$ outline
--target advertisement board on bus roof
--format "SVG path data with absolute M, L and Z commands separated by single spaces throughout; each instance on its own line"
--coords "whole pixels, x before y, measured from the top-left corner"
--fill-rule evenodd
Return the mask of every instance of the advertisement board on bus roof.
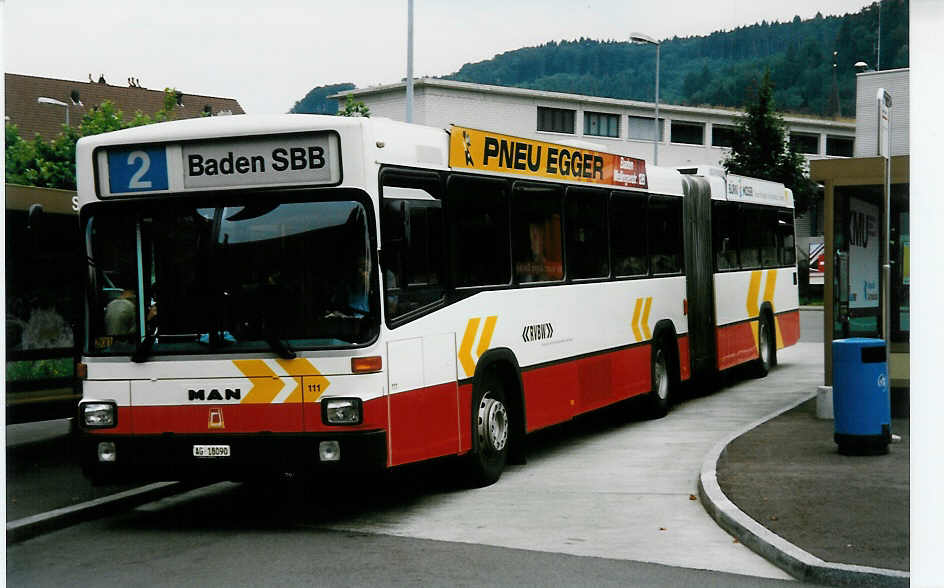
M 645 160 L 615 154 L 466 128 L 453 125 L 450 131 L 449 164 L 451 168 L 506 173 L 540 178 L 647 189 L 649 185 Z

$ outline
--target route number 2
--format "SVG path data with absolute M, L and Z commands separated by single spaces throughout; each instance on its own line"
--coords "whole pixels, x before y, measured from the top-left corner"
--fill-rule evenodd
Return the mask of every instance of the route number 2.
M 168 174 L 166 150 L 164 146 L 131 146 L 124 148 L 109 150 L 107 157 L 109 192 L 115 195 L 132 193 L 162 191 L 168 189 Z
M 149 155 L 143 151 L 137 150 L 130 153 L 127 160 L 128 166 L 133 166 L 136 161 L 140 161 L 141 165 L 133 174 L 130 179 L 129 184 L 129 189 L 152 189 L 152 181 L 140 179 L 147 173 L 150 168 L 151 162 Z

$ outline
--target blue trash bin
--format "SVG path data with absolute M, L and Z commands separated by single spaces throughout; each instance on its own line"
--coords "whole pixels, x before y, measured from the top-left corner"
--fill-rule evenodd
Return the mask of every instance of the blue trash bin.
M 833 376 L 834 439 L 842 455 L 870 455 L 887 453 L 891 438 L 890 399 L 885 344 L 883 339 L 863 338 L 836 339 L 832 342 Z

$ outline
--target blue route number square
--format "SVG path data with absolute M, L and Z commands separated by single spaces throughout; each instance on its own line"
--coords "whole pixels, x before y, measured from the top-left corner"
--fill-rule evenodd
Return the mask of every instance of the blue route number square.
M 108 156 L 109 182 L 109 191 L 114 194 L 168 190 L 168 174 L 165 148 L 161 146 L 144 148 L 138 147 L 109 151 Z

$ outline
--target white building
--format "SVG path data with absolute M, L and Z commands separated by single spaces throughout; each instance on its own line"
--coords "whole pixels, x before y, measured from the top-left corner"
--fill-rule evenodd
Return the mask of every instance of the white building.
M 654 153 L 654 103 L 451 81 L 428 78 L 414 80 L 414 123 L 446 128 L 451 124 L 502 132 L 511 135 L 554 142 L 561 142 L 574 139 L 599 145 L 605 150 L 652 161 Z M 658 161 L 661 166 L 719 165 L 731 143 L 732 131 L 743 111 L 734 109 L 691 107 L 660 104 L 659 116 L 661 125 Z M 808 160 L 830 157 L 852 157 L 856 135 L 855 123 L 850 120 L 835 120 L 806 116 L 783 116 L 793 144 Z M 368 106 L 372 115 L 405 121 L 405 82 L 347 91 L 330 96 L 343 106 L 348 94 Z
M 856 83 L 856 136 L 854 153 L 855 157 L 871 157 L 877 155 L 878 129 L 878 117 L 877 94 L 879 88 L 884 88 L 892 97 L 892 106 L 889 111 L 890 152 L 892 156 L 908 155 L 910 144 L 910 111 L 909 107 L 910 93 L 910 70 L 906 68 L 892 70 L 872 71 L 857 74 Z

